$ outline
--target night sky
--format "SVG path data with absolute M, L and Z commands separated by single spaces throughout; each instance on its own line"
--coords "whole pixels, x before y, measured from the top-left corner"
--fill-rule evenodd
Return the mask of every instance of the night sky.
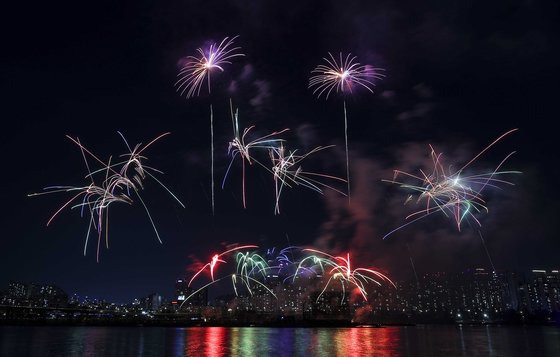
M 459 234 L 451 219 L 436 214 L 382 241 L 384 234 L 404 222 L 406 193 L 380 180 L 391 178 L 393 168 L 417 169 L 428 161 L 430 143 L 459 166 L 502 133 L 512 128 L 521 128 L 482 157 L 473 168 L 490 170 L 511 151 L 518 151 L 505 166 L 524 172 L 512 178 L 515 186 L 488 192 L 489 213 L 480 216 L 489 251 L 498 269 L 560 268 L 560 245 L 557 232 L 558 178 L 558 132 L 559 64 L 560 4 L 556 1 L 507 1 L 418 2 L 414 1 L 248 1 L 118 2 L 28 2 L 4 8 L 0 62 L 2 184 L 0 270 L 0 290 L 11 280 L 53 283 L 72 293 L 123 302 L 155 292 L 170 296 L 176 278 L 184 276 L 193 259 L 206 260 L 225 244 L 239 242 L 270 246 L 311 245 L 335 252 L 350 251 L 360 264 L 379 267 L 398 279 L 412 278 L 407 244 L 419 272 L 457 271 L 476 266 L 490 267 L 476 230 L 466 226 Z M 224 190 L 217 189 L 215 217 L 211 215 L 208 105 L 214 102 L 216 147 L 216 180 L 220 183 L 228 163 L 227 144 L 232 135 L 228 99 L 239 109 L 240 126 L 255 125 L 259 134 L 290 127 L 286 140 L 305 151 L 319 145 L 337 145 L 309 160 L 312 168 L 344 177 L 342 96 L 317 100 L 307 88 L 309 74 L 328 52 L 353 52 L 362 62 L 386 69 L 387 77 L 378 83 L 374 94 L 359 91 L 347 97 L 353 205 L 333 191 L 322 196 L 304 189 L 287 190 L 281 202 L 281 215 L 274 215 L 274 188 L 271 176 L 253 167 L 247 177 L 248 209 L 242 209 L 240 167 L 236 164 Z M 82 185 L 87 172 L 78 149 L 64 135 L 76 136 L 103 159 L 126 150 L 116 131 L 121 130 L 131 143 L 147 142 L 162 132 L 173 133 L 146 151 L 150 164 L 166 172 L 161 178 L 188 206 L 183 210 L 152 180 L 143 192 L 164 242 L 160 245 L 141 206 L 113 206 L 110 216 L 110 250 L 102 249 L 99 264 L 96 260 L 94 243 L 84 258 L 82 252 L 88 221 L 75 210 L 63 212 L 48 228 L 44 224 L 68 196 L 64 194 L 30 198 L 26 195 L 50 185 Z M 180 60 L 211 41 L 235 35 L 246 56 L 212 78 L 212 93 L 188 100 L 177 95 L 174 86 Z

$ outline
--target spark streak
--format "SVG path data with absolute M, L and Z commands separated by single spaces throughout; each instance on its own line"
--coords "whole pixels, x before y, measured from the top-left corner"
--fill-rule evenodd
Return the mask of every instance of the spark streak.
M 309 80 L 308 88 L 314 88 L 313 92 L 319 99 L 324 93 L 327 100 L 333 90 L 342 94 L 351 93 L 357 88 L 364 88 L 373 94 L 374 80 L 380 80 L 385 76 L 381 73 L 383 69 L 373 67 L 369 65 L 362 65 L 356 60 L 356 56 L 353 56 L 349 53 L 345 58 L 340 52 L 338 60 L 329 52 L 327 57 L 323 58 L 326 63 L 318 65 L 311 73 L 316 73 Z M 344 130 L 345 144 L 347 192 L 349 203 L 350 201 L 350 176 L 349 161 L 348 138 L 348 122 L 346 104 L 346 99 L 343 103 L 344 115 Z
M 84 248 L 84 255 L 86 255 L 90 232 L 92 227 L 97 231 L 98 239 L 96 260 L 99 261 L 100 242 L 105 231 L 105 247 L 109 248 L 108 229 L 109 218 L 108 213 L 110 204 L 117 202 L 131 204 L 133 203 L 132 194 L 133 192 L 141 203 L 155 232 L 157 239 L 161 244 L 161 239 L 157 230 L 155 224 L 146 204 L 140 195 L 140 190 L 144 189 L 144 181 L 148 176 L 155 180 L 162 187 L 183 207 L 182 203 L 154 174 L 163 172 L 145 164 L 142 161 L 148 159 L 141 154 L 149 147 L 160 139 L 171 133 L 163 133 L 144 146 L 137 144 L 132 150 L 122 133 L 118 132 L 130 152 L 119 156 L 125 160 L 115 163 L 111 163 L 112 157 L 106 163 L 84 146 L 83 146 L 78 138 L 66 137 L 79 147 L 88 173 L 85 178 L 92 182 L 87 186 L 50 186 L 45 188 L 44 192 L 31 194 L 27 196 L 34 196 L 64 192 L 78 192 L 55 212 L 47 222 L 47 227 L 58 214 L 81 196 L 83 201 L 72 205 L 70 209 L 79 208 L 83 217 L 84 209 L 89 209 L 90 217 Z M 89 156 L 102 167 L 93 171 L 88 161 Z M 101 185 L 96 184 L 96 178 L 102 175 Z
M 242 48 L 238 47 L 232 47 L 235 39 L 239 36 L 236 36 L 230 39 L 227 37 L 222 40 L 220 44 L 214 43 L 210 45 L 207 51 L 201 48 L 197 49 L 199 56 L 188 56 L 178 75 L 178 79 L 175 85 L 181 96 L 186 95 L 187 99 L 198 96 L 205 79 L 207 79 L 208 93 L 210 93 L 210 75 L 212 71 L 218 70 L 224 73 L 224 65 L 231 64 L 231 60 L 235 58 L 245 56 L 238 51 Z M 212 213 L 215 214 L 215 198 L 214 193 L 215 189 L 214 178 L 214 138 L 213 115 L 213 108 L 211 103 L 210 108 L 211 155 L 211 191 Z
M 448 170 L 444 169 L 442 154 L 436 152 L 434 148 L 430 145 L 432 164 L 432 172 L 428 175 L 421 169 L 419 174 L 412 174 L 399 170 L 395 170 L 393 180 L 381 180 L 395 184 L 412 192 L 406 200 L 405 204 L 411 201 L 416 193 L 416 202 L 425 201 L 425 208 L 409 214 L 405 219 L 414 218 L 412 220 L 386 234 L 383 239 L 416 221 L 426 217 L 436 212 L 441 212 L 447 217 L 452 217 L 459 232 L 463 221 L 472 219 L 478 227 L 482 226 L 480 222 L 475 215 L 484 211 L 489 212 L 487 204 L 482 195 L 486 187 L 501 189 L 500 185 L 515 185 L 501 178 L 502 175 L 520 174 L 520 171 L 500 171 L 501 167 L 516 151 L 509 153 L 492 171 L 472 174 L 464 174 L 465 170 L 484 153 L 505 137 L 519 129 L 512 129 L 501 135 L 470 160 L 457 171 L 451 171 L 451 165 Z M 406 182 L 402 180 L 397 180 L 399 175 L 417 182 L 416 184 Z

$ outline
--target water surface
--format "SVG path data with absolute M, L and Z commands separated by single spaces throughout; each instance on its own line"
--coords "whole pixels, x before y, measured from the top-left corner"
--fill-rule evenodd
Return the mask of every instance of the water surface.
M 369 328 L 271 328 L 249 327 L 240 328 L 210 327 L 171 328 L 159 327 L 92 327 L 0 326 L 0 356 L 197 356 L 353 356 L 416 356 L 420 355 L 435 356 L 560 356 L 560 328 L 532 326 L 433 326 L 420 326 Z

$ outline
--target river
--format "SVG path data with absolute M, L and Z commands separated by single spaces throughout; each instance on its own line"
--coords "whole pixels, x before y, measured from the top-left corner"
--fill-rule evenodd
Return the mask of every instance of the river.
M 426 325 L 373 328 L 315 328 L 201 327 L 178 328 L 160 327 L 101 327 L 85 326 L 81 327 L 53 326 L 0 326 L 0 356 L 194 356 L 389 356 L 560 356 L 560 328 L 539 326 L 476 326 Z

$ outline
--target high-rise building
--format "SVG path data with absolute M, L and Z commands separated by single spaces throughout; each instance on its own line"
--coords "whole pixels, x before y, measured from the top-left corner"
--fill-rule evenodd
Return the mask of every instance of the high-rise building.
M 140 304 L 143 310 L 146 311 L 156 312 L 161 306 L 162 304 L 162 296 L 156 293 L 153 293 L 145 297 L 140 300 Z
M 5 299 L 5 303 L 8 305 L 46 307 L 65 307 L 68 303 L 68 295 L 59 287 L 52 285 L 43 285 L 11 281 L 8 286 L 8 290 Z
M 189 288 L 188 285 L 188 281 L 184 279 L 177 279 L 175 283 L 175 285 L 174 300 L 180 302 L 184 301 L 188 295 Z
M 534 313 L 549 314 L 555 312 L 560 312 L 560 275 L 558 270 L 554 270 L 547 272 L 546 270 L 534 269 L 526 278 L 519 288 L 522 302 L 522 308 L 530 313 Z

